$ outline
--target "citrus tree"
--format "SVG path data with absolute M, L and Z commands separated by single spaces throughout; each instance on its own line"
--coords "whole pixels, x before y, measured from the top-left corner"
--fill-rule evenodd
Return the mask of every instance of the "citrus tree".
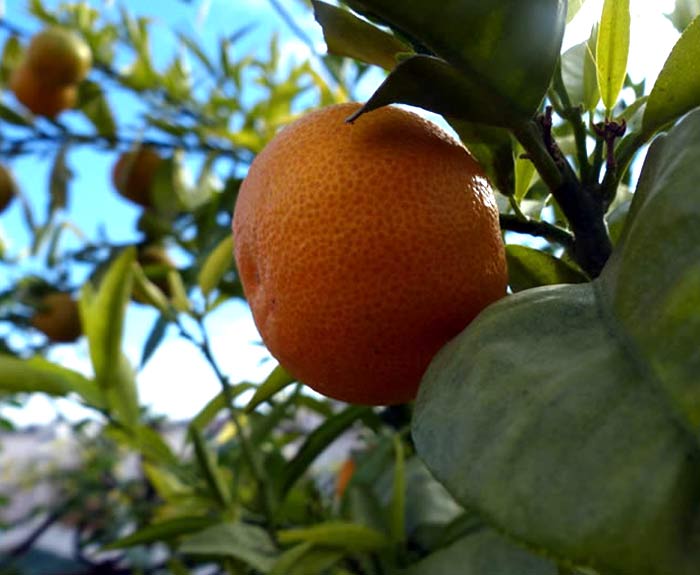
M 590 39 L 562 53 L 562 35 L 583 1 L 351 0 L 338 5 L 313 0 L 311 8 L 323 31 L 329 55 L 281 71 L 277 44 L 271 42 L 269 59 L 231 56 L 238 33 L 221 40 L 215 57 L 189 35 L 177 34 L 178 52 L 164 69 L 154 64 L 149 39 L 153 24 L 123 11 L 116 21 L 82 3 L 49 10 L 34 0 L 28 6 L 43 33 L 30 34 L 6 21 L 2 67 L 0 209 L 20 202 L 31 238 L 27 259 L 42 264 L 32 270 L 23 254 L 4 254 L 8 280 L 0 302 L 3 323 L 10 325 L 0 357 L 0 389 L 15 403 L 31 392 L 69 397 L 96 412 L 96 423 L 74 426 L 85 463 L 71 472 L 50 476 L 61 497 L 48 516 L 75 526 L 77 559 L 92 573 L 188 573 L 212 566 L 221 573 L 290 574 L 691 575 L 700 571 L 699 521 L 700 487 L 697 393 L 700 274 L 697 184 L 700 134 L 699 5 L 679 0 L 671 19 L 682 34 L 653 86 L 635 85 L 627 74 L 630 25 L 629 0 L 606 0 Z M 170 330 L 199 350 L 221 383 L 221 392 L 191 418 L 182 443 L 167 442 L 164 423 L 139 402 L 138 374 Z M 66 241 L 71 154 L 85 146 L 113 155 L 114 191 L 139 207 L 138 238 L 126 245 L 94 238 Z M 261 384 L 231 381 L 213 350 L 206 323 L 228 299 L 248 297 L 263 339 L 280 363 Z M 48 152 L 54 157 L 46 217 L 41 218 L 12 175 L 12 158 Z M 124 310 L 135 305 L 150 307 L 153 317 L 139 367 L 124 354 Z M 53 345 L 81 338 L 87 343 L 93 374 L 88 376 L 46 359 Z M 358 445 L 329 480 L 317 463 L 329 445 L 349 431 Z M 354 99 L 358 79 L 375 67 L 387 72 L 363 104 L 332 105 Z M 391 104 L 407 104 L 440 114 L 470 152 L 444 131 Z M 118 92 L 141 102 L 136 127 L 109 101 Z M 117 472 L 120 454 L 137 454 L 140 473 L 126 479 Z M 32 538 L 7 553 L 1 568 L 18 570 Z M 306 36 L 280 2 L 269 4 L 302 39 Z M 200 173 L 192 184 L 182 174 L 194 157 Z M 638 182 L 630 168 L 646 152 Z M 117 69 L 114 58 L 127 53 L 129 66 Z M 304 383 L 340 401 L 309 394 Z M 303 414 L 317 422 L 311 431 L 300 424 Z

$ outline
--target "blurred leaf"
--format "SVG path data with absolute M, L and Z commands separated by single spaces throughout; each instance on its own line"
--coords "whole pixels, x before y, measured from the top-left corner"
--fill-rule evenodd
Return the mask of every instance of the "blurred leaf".
M 202 430 L 212 421 L 220 411 L 227 408 L 227 395 L 223 390 L 209 401 L 192 420 L 190 425 Z M 232 399 L 234 399 L 243 393 L 253 388 L 253 384 L 245 382 L 231 386 L 230 394 Z
M 205 298 L 207 298 L 216 287 L 223 276 L 233 265 L 233 237 L 229 235 L 222 239 L 219 243 L 210 253 L 202 266 L 198 275 L 198 284 Z
M 160 498 L 167 502 L 174 499 L 176 500 L 191 492 L 191 488 L 180 480 L 177 476 L 160 466 L 145 461 L 142 465 L 145 476 L 153 487 Z
M 281 365 L 277 365 L 264 381 L 256 389 L 255 393 L 246 406 L 244 411 L 249 414 L 259 405 L 267 401 L 284 388 L 296 381 L 291 375 L 287 373 Z
M 267 575 L 317 575 L 322 573 L 336 563 L 343 557 L 344 553 L 334 549 L 314 547 L 313 543 L 302 543 L 282 553 Z
M 0 103 L 0 117 L 4 122 L 18 126 L 25 127 L 30 127 L 33 123 L 32 119 L 23 115 L 8 107 L 2 103 Z
M 588 281 L 587 277 L 580 271 L 564 261 L 548 253 L 522 245 L 508 244 L 506 248 L 506 252 L 509 276 L 509 284 L 512 290 L 516 292 L 544 285 L 582 283 Z
M 175 318 L 169 302 L 166 296 L 158 285 L 149 279 L 144 270 L 138 262 L 135 262 L 132 269 L 133 273 L 133 298 L 140 303 L 146 303 L 151 305 L 162 313 L 159 319 L 167 322 Z M 150 349 L 150 346 L 160 344 L 160 339 L 155 339 L 158 334 L 152 331 L 144 349 L 144 355 L 147 349 L 152 353 L 156 348 Z M 144 365 L 146 360 L 142 355 L 141 365 Z M 167 266 L 166 273 L 169 271 L 169 266 Z M 164 334 L 164 330 L 160 337 L 161 339 Z
M 228 508 L 231 504 L 232 499 L 230 489 L 216 460 L 215 454 L 211 452 L 204 439 L 198 427 L 190 425 L 188 433 L 193 444 L 198 465 L 201 473 L 208 485 L 212 495 L 224 508 Z
M 212 519 L 204 517 L 183 517 L 154 523 L 137 530 L 131 534 L 105 546 L 104 549 L 109 550 L 122 549 L 139 545 L 144 545 L 156 543 L 169 542 L 185 535 L 191 534 L 202 530 L 212 524 Z
M 586 0 L 569 0 L 568 2 L 566 19 L 567 25 L 573 19 L 584 4 L 585 4 Z
M 415 104 L 437 112 L 460 118 L 504 127 L 531 118 L 543 99 L 559 56 L 566 15 L 566 3 L 560 0 L 534 0 L 527 2 L 499 0 L 486 3 L 475 0 L 449 0 L 436 4 L 427 3 L 422 0 L 408 0 L 398 3 L 393 0 L 350 0 L 346 3 L 358 11 L 378 18 L 421 47 L 422 51 L 435 54 L 437 58 L 425 56 L 410 58 L 400 65 L 370 101 L 376 103 L 380 100 Z
M 668 19 L 672 22 L 674 26 L 679 32 L 683 32 L 695 17 L 700 16 L 700 0 L 675 0 L 675 4 L 673 12 L 665 14 Z
M 101 407 L 99 392 L 94 383 L 79 373 L 69 369 L 50 362 L 38 356 L 28 359 L 21 359 L 0 353 L 0 391 L 7 394 L 40 392 L 55 396 L 66 396 L 71 393 L 79 394 L 90 406 Z
M 0 84 L 8 87 L 12 72 L 20 64 L 23 54 L 23 48 L 19 39 L 16 35 L 10 35 L 5 42 L 0 60 Z
M 163 315 L 159 315 L 153 325 L 144 345 L 141 358 L 140 365 L 142 367 L 146 364 L 153 354 L 157 349 L 165 336 L 170 320 Z
M 253 525 L 238 522 L 234 523 L 224 523 L 210 527 L 199 533 L 187 537 L 180 547 L 182 554 L 197 555 L 232 557 L 241 561 L 259 571 L 266 573 L 271 569 L 277 558 L 277 551 L 267 532 L 261 528 Z
M 491 529 L 483 529 L 475 533 L 466 536 L 446 547 L 438 550 L 412 565 L 405 571 L 404 575 L 454 575 L 455 566 L 459 566 L 459 575 L 557 575 L 562 573 L 554 562 L 537 556 L 512 543 Z
M 328 51 L 335 54 L 352 58 L 390 70 L 397 64 L 397 54 L 412 52 L 410 47 L 394 36 L 377 28 L 366 21 L 356 17 L 348 11 L 317 0 L 312 0 L 316 20 L 322 26 L 324 38 L 328 47 Z
M 87 80 L 80 83 L 79 88 L 78 107 L 92 124 L 99 135 L 113 142 L 117 133 L 117 128 L 115 119 L 101 86 L 95 82 Z
M 601 17 L 596 46 L 596 58 L 598 85 L 602 99 L 608 114 L 613 110 L 622 87 L 626 76 L 630 34 L 630 21 L 629 0 L 605 0 Z
M 212 76 L 217 76 L 217 70 L 198 42 L 183 32 L 177 32 L 177 36 L 179 39 L 202 64 Z
M 698 339 L 700 332 L 700 229 L 696 222 L 700 112 L 691 112 L 666 135 L 656 138 L 648 153 L 622 236 L 601 276 L 591 283 L 540 287 L 512 295 L 489 307 L 467 329 L 438 353 L 421 383 L 412 429 L 417 451 L 434 474 L 459 502 L 481 514 L 506 535 L 546 554 L 594 567 L 596 571 L 642 575 L 695 575 L 700 569 L 700 549 L 694 544 L 700 499 L 700 401 Z
M 49 178 L 49 190 L 50 194 L 49 209 L 49 220 L 52 216 L 57 210 L 67 208 L 68 185 L 73 175 L 66 161 L 69 148 L 68 144 L 64 144 L 58 150 L 53 162 Z
M 572 106 L 583 106 L 584 111 L 589 111 L 595 108 L 600 98 L 600 92 L 598 87 L 597 70 L 593 54 L 596 43 L 597 32 L 594 28 L 588 41 L 575 45 L 562 55 L 561 66 L 562 78 Z
M 685 31 L 677 42 L 662 69 L 650 93 L 643 119 L 643 132 L 647 138 L 651 137 L 656 131 L 673 122 L 692 109 L 700 105 L 700 76 L 697 72 L 697 63 L 700 59 L 700 19 L 695 19 Z
M 135 430 L 138 443 L 138 448 L 145 460 L 166 465 L 176 466 L 179 462 L 179 460 L 161 434 L 150 426 L 146 425 L 139 425 Z
M 135 259 L 135 249 L 130 247 L 124 250 L 110 265 L 99 284 L 97 292 L 92 292 L 87 283 L 84 289 L 80 301 L 81 317 L 90 346 L 90 354 L 96 375 L 99 380 L 109 380 L 119 361 L 124 323 L 124 316 L 131 291 L 132 275 L 132 265 Z
M 339 521 L 329 521 L 319 523 L 311 527 L 292 529 L 283 529 L 278 531 L 278 538 L 281 544 L 300 543 L 309 543 L 343 549 L 356 552 L 368 552 L 377 551 L 389 547 L 390 541 L 384 533 L 363 525 Z
M 283 498 L 289 490 L 306 471 L 320 453 L 324 451 L 334 440 L 351 426 L 354 422 L 370 413 L 370 409 L 362 406 L 350 406 L 327 419 L 310 434 L 298 452 L 276 478 L 280 494 Z

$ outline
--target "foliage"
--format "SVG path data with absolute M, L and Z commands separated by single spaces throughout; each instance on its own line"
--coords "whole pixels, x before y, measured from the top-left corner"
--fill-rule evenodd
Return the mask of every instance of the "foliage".
M 30 115 L 7 89 L 31 34 L 2 19 L 0 158 L 7 169 L 20 157 L 53 157 L 44 213 L 19 189 L 15 200 L 31 239 L 23 250 L 0 250 L 3 283 L 0 298 L 0 402 L 19 405 L 32 393 L 67 398 L 94 411 L 95 419 L 73 425 L 78 464 L 26 478 L 52 483 L 55 500 L 31 510 L 25 519 L 44 518 L 29 539 L 0 556 L 0 573 L 17 573 L 39 535 L 58 521 L 74 530 L 77 573 L 196 573 L 208 565 L 225 574 L 520 574 L 682 575 L 700 572 L 698 548 L 698 337 L 700 326 L 697 181 L 700 126 L 697 63 L 700 27 L 694 2 L 679 0 L 671 20 L 683 32 L 653 88 L 635 85 L 626 73 L 630 31 L 629 3 L 607 0 L 590 38 L 560 55 L 563 32 L 584 1 L 541 0 L 522 2 L 348 0 L 340 5 L 311 1 L 331 54 L 284 66 L 278 40 L 270 39 L 267 57 L 241 54 L 232 48 L 251 31 L 243 27 L 218 40 L 215 55 L 196 38 L 175 31 L 173 56 L 163 66 L 153 51 L 156 23 L 122 9 L 115 20 L 86 3 L 64 4 L 55 10 L 33 0 L 26 3 L 37 28 L 61 25 L 83 38 L 92 51 L 93 68 L 78 88 L 78 107 L 51 120 Z M 231 257 L 230 218 L 246 166 L 278 129 L 305 110 L 353 98 L 365 73 L 378 67 L 388 72 L 356 116 L 393 102 L 416 105 L 444 116 L 482 164 L 500 194 L 502 229 L 538 240 L 508 247 L 511 295 L 491 307 L 437 355 L 426 374 L 416 404 L 375 409 L 318 399 L 278 366 L 263 383 L 231 382 L 212 349 L 207 323 L 227 300 L 244 297 Z M 80 148 L 116 157 L 145 146 L 162 155 L 151 187 L 152 206 L 141 209 L 133 241 L 119 244 L 82 234 L 68 218 L 73 179 L 70 160 Z M 150 414 L 139 397 L 139 373 L 170 331 L 197 348 L 221 384 L 221 391 L 181 429 Z M 30 325 L 43 296 L 55 290 L 77 297 L 92 371 L 85 375 L 48 360 L 53 345 Z M 154 320 L 137 367 L 124 354 L 124 313 L 133 305 L 147 306 Z M 318 461 L 333 441 L 352 435 L 354 471 L 342 491 Z M 630 165 L 651 141 L 635 193 Z M 307 40 L 282 3 L 270 0 L 270 8 Z M 183 257 L 150 262 L 143 253 L 154 247 Z M 120 467 L 130 455 L 136 470 L 125 474 Z M 196 164 L 196 178 L 185 175 Z

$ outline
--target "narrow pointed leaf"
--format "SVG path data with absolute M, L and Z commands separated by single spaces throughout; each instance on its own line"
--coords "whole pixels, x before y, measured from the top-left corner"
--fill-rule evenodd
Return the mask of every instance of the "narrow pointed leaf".
M 348 522 L 334 521 L 327 521 L 307 528 L 289 529 L 278 531 L 278 539 L 282 544 L 295 543 L 311 543 L 315 545 L 321 545 L 362 552 L 377 551 L 390 546 L 390 540 L 385 534 L 366 526 Z
M 629 0 L 605 0 L 598 33 L 596 49 L 596 56 L 598 84 L 603 103 L 608 113 L 614 108 L 626 75 L 630 36 L 630 21 Z
M 201 473 L 208 485 L 213 497 L 225 508 L 231 504 L 231 495 L 229 487 L 216 460 L 216 456 L 210 449 L 206 443 L 199 429 L 191 425 L 188 432 L 194 446 L 197 461 Z
M 213 249 L 203 264 L 198 277 L 198 283 L 203 295 L 206 297 L 215 289 L 223 276 L 231 267 L 233 263 L 233 240 L 232 236 L 227 236 Z
M 287 373 L 282 366 L 278 365 L 268 376 L 265 381 L 258 386 L 253 396 L 245 407 L 245 413 L 251 413 L 257 406 L 271 398 L 283 389 L 292 384 L 295 380 L 291 375 Z
M 159 543 L 172 541 L 181 536 L 198 532 L 212 524 L 212 519 L 204 517 L 182 517 L 155 523 L 142 528 L 129 535 L 122 538 L 104 547 L 105 550 L 122 549 L 139 545 L 144 545 L 154 543 Z

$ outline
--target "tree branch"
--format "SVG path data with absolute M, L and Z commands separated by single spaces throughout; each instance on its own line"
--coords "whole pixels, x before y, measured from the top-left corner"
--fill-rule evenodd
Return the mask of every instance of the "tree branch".
M 551 242 L 556 242 L 568 250 L 573 248 L 574 244 L 574 238 L 572 234 L 565 230 L 547 222 L 535 220 L 528 218 L 524 219 L 520 217 L 508 214 L 499 214 L 501 229 L 543 238 Z

